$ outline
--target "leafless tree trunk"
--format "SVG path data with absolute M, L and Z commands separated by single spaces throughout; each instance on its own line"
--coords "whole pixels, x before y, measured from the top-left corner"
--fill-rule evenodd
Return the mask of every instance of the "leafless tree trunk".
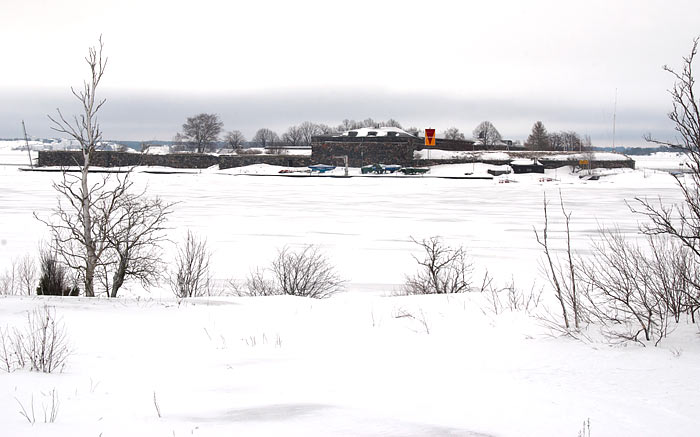
M 111 250 L 110 236 L 119 228 L 120 224 L 116 219 L 131 186 L 128 173 L 114 181 L 108 176 L 89 186 L 86 192 L 82 188 L 86 173 L 78 176 L 64 171 L 62 180 L 54 183 L 54 188 L 60 194 L 57 207 L 50 219 L 37 218 L 49 227 L 53 249 L 67 266 L 72 269 L 83 282 L 85 296 L 95 297 L 95 274 L 113 262 Z M 89 226 L 85 225 L 86 216 L 89 221 Z M 85 199 L 89 201 L 85 210 Z
M 554 291 L 561 308 L 565 329 L 570 329 L 569 312 L 566 295 L 566 291 L 572 288 L 575 290 L 575 285 L 572 287 L 567 287 L 568 280 L 574 281 L 574 275 L 571 261 L 569 265 L 570 274 L 564 274 L 557 258 L 552 253 L 550 249 L 548 234 L 549 229 L 548 210 L 548 203 L 545 195 L 543 199 L 544 225 L 541 238 L 539 233 L 536 229 L 534 230 L 537 243 L 542 247 L 546 260 L 545 271 Z M 567 215 L 563 207 L 563 199 L 562 201 L 562 210 L 566 219 L 567 238 L 568 248 L 568 259 L 571 260 L 571 249 L 570 245 L 569 226 L 570 214 Z
M 94 275 L 99 263 L 100 249 L 100 243 L 93 239 L 93 218 L 91 214 L 91 208 L 93 201 L 94 186 L 90 186 L 88 178 L 89 170 L 94 154 L 101 139 L 102 135 L 96 116 L 105 101 L 96 99 L 96 91 L 104 73 L 107 63 L 107 58 L 102 59 L 103 43 L 100 36 L 99 47 L 91 47 L 85 60 L 90 68 L 91 74 L 90 81 L 85 81 L 81 92 L 71 88 L 72 93 L 81 103 L 83 107 L 83 112 L 80 117 L 76 116 L 69 123 L 59 109 L 57 117 L 48 117 L 53 123 L 53 129 L 61 134 L 65 134 L 78 141 L 81 147 L 83 162 L 75 164 L 80 165 L 81 171 L 79 190 L 71 184 L 63 184 L 60 193 L 68 198 L 71 203 L 76 202 L 80 206 L 82 228 L 81 243 L 85 252 L 84 261 L 84 292 L 86 296 L 94 296 Z

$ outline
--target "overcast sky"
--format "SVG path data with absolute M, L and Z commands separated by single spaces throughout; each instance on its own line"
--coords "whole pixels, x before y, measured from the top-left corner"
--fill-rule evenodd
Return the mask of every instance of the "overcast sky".
M 616 144 L 641 145 L 645 133 L 672 140 L 673 128 L 665 117 L 671 106 L 667 90 L 674 82 L 661 66 L 678 66 L 700 30 L 700 1 L 690 1 L 406 1 L 294 1 L 60 0 L 0 0 L 0 137 L 20 137 L 22 118 L 32 136 L 55 136 L 45 115 L 60 107 L 66 114 L 79 111 L 70 94 L 70 86 L 80 86 L 89 73 L 83 57 L 102 33 L 109 62 L 99 93 L 108 99 L 99 117 L 106 138 L 129 140 L 171 139 L 188 116 L 207 111 L 219 114 L 226 130 L 240 129 L 249 139 L 259 127 L 269 127 L 281 133 L 290 125 L 307 120 L 336 125 L 343 119 L 396 119 L 406 126 L 443 129 L 454 126 L 469 134 L 480 121 L 491 120 L 505 138 L 525 140 L 534 122 L 540 119 L 550 131 L 571 130 L 590 135 L 595 145 L 611 145 L 616 95 Z

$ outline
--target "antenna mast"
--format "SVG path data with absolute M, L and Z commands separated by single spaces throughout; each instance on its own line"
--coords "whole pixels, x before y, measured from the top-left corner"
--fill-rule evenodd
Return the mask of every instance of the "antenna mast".
M 613 134 L 612 145 L 613 149 L 615 147 L 616 127 L 616 116 L 617 96 L 617 89 L 616 87 L 615 92 L 614 108 L 613 121 Z
M 27 150 L 29 159 L 30 167 L 31 168 L 33 168 L 32 160 L 31 155 L 30 149 L 27 136 L 25 124 L 23 120 L 22 119 L 22 123 L 24 134 L 25 143 Z

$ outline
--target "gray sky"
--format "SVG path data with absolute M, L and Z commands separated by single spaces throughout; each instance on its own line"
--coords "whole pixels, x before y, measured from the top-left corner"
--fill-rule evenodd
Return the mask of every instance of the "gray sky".
M 534 122 L 541 119 L 550 131 L 571 130 L 590 135 L 597 146 L 612 143 L 612 122 L 617 89 L 617 145 L 642 145 L 644 132 L 672 140 L 674 130 L 665 117 L 671 106 L 667 90 L 674 81 L 660 66 L 679 66 L 699 32 L 700 1 L 430 1 L 229 1 L 63 0 L 59 2 L 35 0 L 2 0 L 3 22 L 0 32 L 0 137 L 19 137 L 23 118 L 32 136 L 53 136 L 46 115 L 60 106 L 66 114 L 79 111 L 70 94 L 69 86 L 80 86 L 88 71 L 83 57 L 102 33 L 109 62 L 100 91 L 108 100 L 100 116 L 105 138 L 132 140 L 171 139 L 188 116 L 205 111 L 220 114 L 226 130 L 239 129 L 250 138 L 260 126 L 283 132 L 289 125 L 308 120 L 336 125 L 344 118 L 398 119 L 406 126 L 444 128 L 455 126 L 468 133 L 482 120 L 491 120 L 506 138 L 525 140 Z

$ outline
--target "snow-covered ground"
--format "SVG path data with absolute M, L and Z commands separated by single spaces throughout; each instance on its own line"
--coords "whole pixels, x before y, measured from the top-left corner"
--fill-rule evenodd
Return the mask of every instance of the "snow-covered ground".
M 396 296 L 405 275 L 415 272 L 416 245 L 409 240 L 439 235 L 448 243 L 464 245 L 473 257 L 478 276 L 486 267 L 501 285 L 512 280 L 525 291 L 545 285 L 538 271 L 539 252 L 532 229 L 542 226 L 542 195 L 554 201 L 560 191 L 571 214 L 574 245 L 583 254 L 599 226 L 616 225 L 627 235 L 635 235 L 640 217 L 631 213 L 626 203 L 638 196 L 674 201 L 681 199 L 672 176 L 662 171 L 607 170 L 599 181 L 584 181 L 564 167 L 544 175 L 512 175 L 488 180 L 430 178 L 486 173 L 487 165 L 434 166 L 426 177 L 253 177 L 246 174 L 274 174 L 281 168 L 264 166 L 170 174 L 134 173 L 135 185 L 178 205 L 170 220 L 172 241 L 180 242 L 188 228 L 209 240 L 216 278 L 243 280 L 252 267 L 267 265 L 280 247 L 318 244 L 348 282 L 344 292 L 322 301 L 288 297 L 253 298 L 219 297 L 175 302 L 165 285 L 147 292 L 132 285 L 117 300 L 74 298 L 0 297 L 0 327 L 21 325 L 28 309 L 48 303 L 64 321 L 74 351 L 62 373 L 0 372 L 0 435 L 17 436 L 289 435 L 490 436 L 577 436 L 583 420 L 591 418 L 591 436 L 695 436 L 700 428 L 700 342 L 697 326 L 682 323 L 659 347 L 613 346 L 601 341 L 583 342 L 557 336 L 525 312 L 492 313 L 485 295 L 476 293 L 454 296 Z M 0 165 L 0 272 L 25 253 L 34 254 L 47 229 L 32 216 L 49 216 L 57 198 L 50 184 L 60 173 L 20 172 L 16 165 Z M 43 424 L 43 406 L 48 406 L 52 388 L 61 402 L 55 423 Z M 561 215 L 550 211 L 552 238 L 561 243 Z M 17 411 L 32 404 L 38 421 L 33 426 Z M 166 246 L 168 259 L 174 256 L 174 243 Z M 546 288 L 543 306 L 552 303 Z

